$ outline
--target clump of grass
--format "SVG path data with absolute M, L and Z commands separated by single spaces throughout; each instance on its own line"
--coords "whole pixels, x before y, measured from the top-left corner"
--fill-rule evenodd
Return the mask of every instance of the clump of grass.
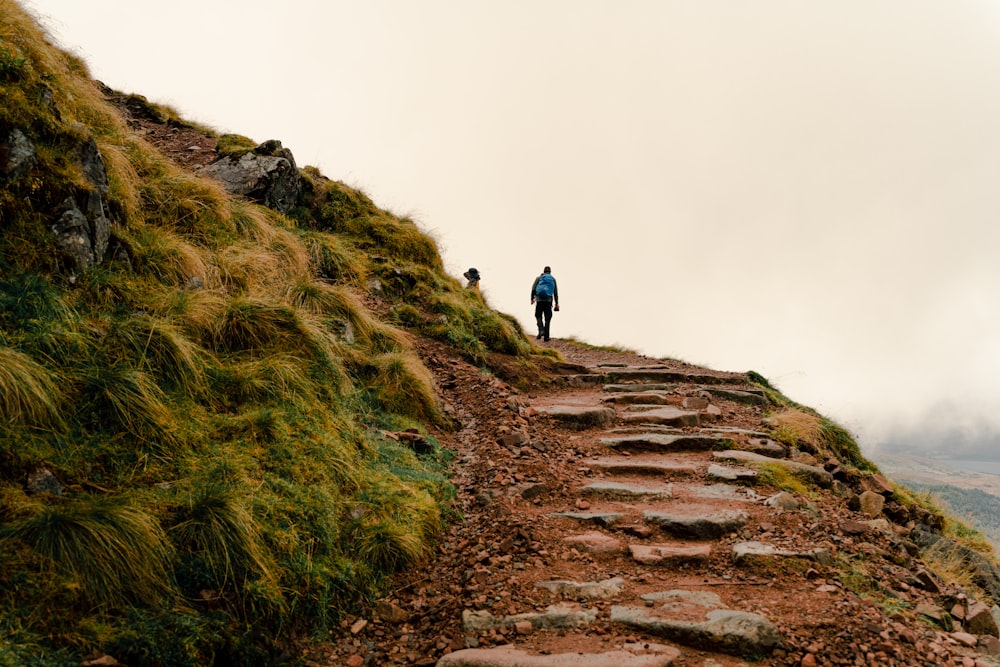
M 759 481 L 793 494 L 809 497 L 813 493 L 803 478 L 787 467 L 777 463 L 754 463 L 759 472 Z
M 273 568 L 260 541 L 256 525 L 241 501 L 239 486 L 227 481 L 222 471 L 215 471 L 194 482 L 185 502 L 177 511 L 177 521 L 170 527 L 170 535 L 180 550 L 188 556 L 199 559 L 218 587 L 242 589 L 249 579 L 260 579 L 275 585 Z
M 362 254 L 349 241 L 338 235 L 307 230 L 299 230 L 298 232 L 309 253 L 315 272 L 319 278 L 357 286 L 365 285 L 368 278 L 368 266 Z
M 787 407 L 780 410 L 771 417 L 776 423 L 773 437 L 788 445 L 801 448 L 814 454 L 829 455 L 864 472 L 879 473 L 878 468 L 861 454 L 859 446 L 849 432 L 833 422 L 806 409 L 793 407 Z
M 433 380 L 425 367 L 413 355 L 401 353 L 388 353 L 372 358 L 372 375 L 368 384 L 373 395 L 384 411 L 411 417 L 418 420 L 439 423 L 443 421 L 434 387 Z
M 162 530 L 154 518 L 137 509 L 100 498 L 83 497 L 61 505 L 43 507 L 34 516 L 17 522 L 5 529 L 7 536 L 23 543 L 45 558 L 51 570 L 69 579 L 65 585 L 79 590 L 81 597 L 93 604 L 114 604 L 123 599 L 151 603 L 168 596 L 170 589 L 167 575 L 173 554 Z
M 62 427 L 63 421 L 60 415 L 62 397 L 59 388 L 59 379 L 44 367 L 19 351 L 0 346 L 0 420 L 9 425 L 21 425 L 36 428 L 58 429 Z

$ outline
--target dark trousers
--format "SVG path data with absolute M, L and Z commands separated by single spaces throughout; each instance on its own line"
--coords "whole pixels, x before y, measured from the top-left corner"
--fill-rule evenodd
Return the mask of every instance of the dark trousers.
M 535 315 L 539 337 L 543 336 L 545 340 L 549 340 L 550 334 L 550 324 L 552 316 L 552 301 L 536 300 L 535 309 Z

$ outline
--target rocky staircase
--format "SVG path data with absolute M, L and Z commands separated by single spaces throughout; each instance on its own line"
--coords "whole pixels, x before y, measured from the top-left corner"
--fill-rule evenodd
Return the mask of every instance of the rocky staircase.
M 796 539 L 769 540 L 779 533 L 775 524 L 807 526 L 809 509 L 789 493 L 757 491 L 757 463 L 768 462 L 829 487 L 833 477 L 824 468 L 788 460 L 786 449 L 766 433 L 746 428 L 745 419 L 730 423 L 719 402 L 752 406 L 767 403 L 763 393 L 737 374 L 680 372 L 665 368 L 615 366 L 565 378 L 567 384 L 581 391 L 553 399 L 538 398 L 531 403 L 531 412 L 556 421 L 567 434 L 580 433 L 594 454 L 580 466 L 584 478 L 570 498 L 536 499 L 537 518 L 563 527 L 565 546 L 590 558 L 592 576 L 578 582 L 550 577 L 543 567 L 525 574 L 523 585 L 547 590 L 552 602 L 545 610 L 515 610 L 506 616 L 467 608 L 461 621 L 470 647 L 450 653 L 438 660 L 437 667 L 663 667 L 681 664 L 686 650 L 699 652 L 705 665 L 736 665 L 743 656 L 767 656 L 783 642 L 780 630 L 754 600 L 753 588 L 769 584 L 751 573 L 759 563 L 790 559 L 803 571 L 831 560 L 830 550 L 811 541 L 808 530 L 795 531 Z M 616 646 L 595 645 L 593 630 L 598 623 L 612 623 L 631 639 Z M 477 637 L 499 631 L 514 642 L 488 648 L 476 648 Z M 821 607 L 830 593 L 821 585 L 804 585 L 797 594 L 817 597 Z

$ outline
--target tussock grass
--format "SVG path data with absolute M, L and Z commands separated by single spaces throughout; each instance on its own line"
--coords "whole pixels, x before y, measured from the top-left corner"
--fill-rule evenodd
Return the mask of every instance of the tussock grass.
M 92 426 L 108 425 L 117 430 L 123 430 L 143 442 L 152 443 L 173 443 L 172 428 L 173 416 L 167 402 L 167 397 L 150 375 L 123 363 L 107 364 L 100 362 L 83 366 L 79 371 L 78 381 L 81 386 L 81 393 L 86 405 L 86 416 Z
M 860 448 L 849 432 L 833 422 L 809 410 L 796 407 L 786 407 L 775 413 L 772 417 L 777 424 L 774 431 L 774 437 L 788 445 L 798 447 L 815 454 L 835 457 L 842 462 L 865 472 L 878 473 L 878 468 L 861 454 Z
M 21 352 L 5 347 L 0 347 L 0 419 L 6 427 L 21 425 L 35 428 L 56 429 L 64 428 L 60 412 L 62 397 L 59 387 L 60 380 L 48 370 Z
M 357 286 L 365 285 L 368 278 L 368 266 L 361 253 L 352 246 L 348 240 L 336 235 L 300 229 L 298 232 L 309 253 L 315 272 L 320 278 Z
M 759 481 L 773 486 L 789 493 L 806 497 L 813 496 L 813 491 L 804 479 L 788 468 L 778 463 L 753 463 L 759 472 Z
M 388 353 L 375 357 L 372 361 L 374 374 L 368 382 L 373 395 L 385 411 L 411 417 L 418 420 L 438 423 L 442 421 L 443 417 L 439 409 L 432 378 L 426 368 L 412 355 L 401 353 Z
M 122 231 L 121 236 L 129 246 L 133 265 L 138 272 L 155 278 L 165 284 L 184 286 L 194 278 L 199 278 L 205 287 L 213 287 L 219 284 L 218 270 L 210 261 L 205 250 L 192 244 L 181 235 L 169 229 L 146 225 L 141 225 Z
M 207 360 L 201 347 L 185 335 L 179 327 L 161 319 L 142 314 L 113 320 L 104 344 L 119 346 L 118 355 L 122 360 L 131 359 L 142 370 L 154 376 L 163 377 L 184 393 L 196 397 L 204 396 L 208 389 L 208 381 L 206 373 Z
M 261 543 L 255 523 L 241 501 L 239 486 L 226 481 L 223 474 L 217 472 L 195 482 L 183 506 L 177 510 L 177 521 L 170 529 L 171 538 L 185 554 L 202 561 L 217 587 L 242 589 L 249 579 L 260 579 L 274 586 L 273 565 L 269 560 Z
M 82 598 L 93 604 L 113 604 L 122 599 L 151 603 L 168 596 L 170 588 L 166 575 L 173 553 L 158 522 L 147 514 L 134 508 L 102 499 L 93 499 L 84 497 L 62 505 L 44 507 L 35 515 L 3 529 L 6 535 L 27 545 L 47 561 L 49 569 L 69 579 L 64 585 L 78 590 Z

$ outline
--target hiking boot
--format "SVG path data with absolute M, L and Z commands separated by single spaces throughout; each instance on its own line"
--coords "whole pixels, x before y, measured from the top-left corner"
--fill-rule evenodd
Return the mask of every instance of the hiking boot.
M 542 339 L 543 335 L 542 333 L 538 333 L 538 336 L 537 334 L 536 339 Z

